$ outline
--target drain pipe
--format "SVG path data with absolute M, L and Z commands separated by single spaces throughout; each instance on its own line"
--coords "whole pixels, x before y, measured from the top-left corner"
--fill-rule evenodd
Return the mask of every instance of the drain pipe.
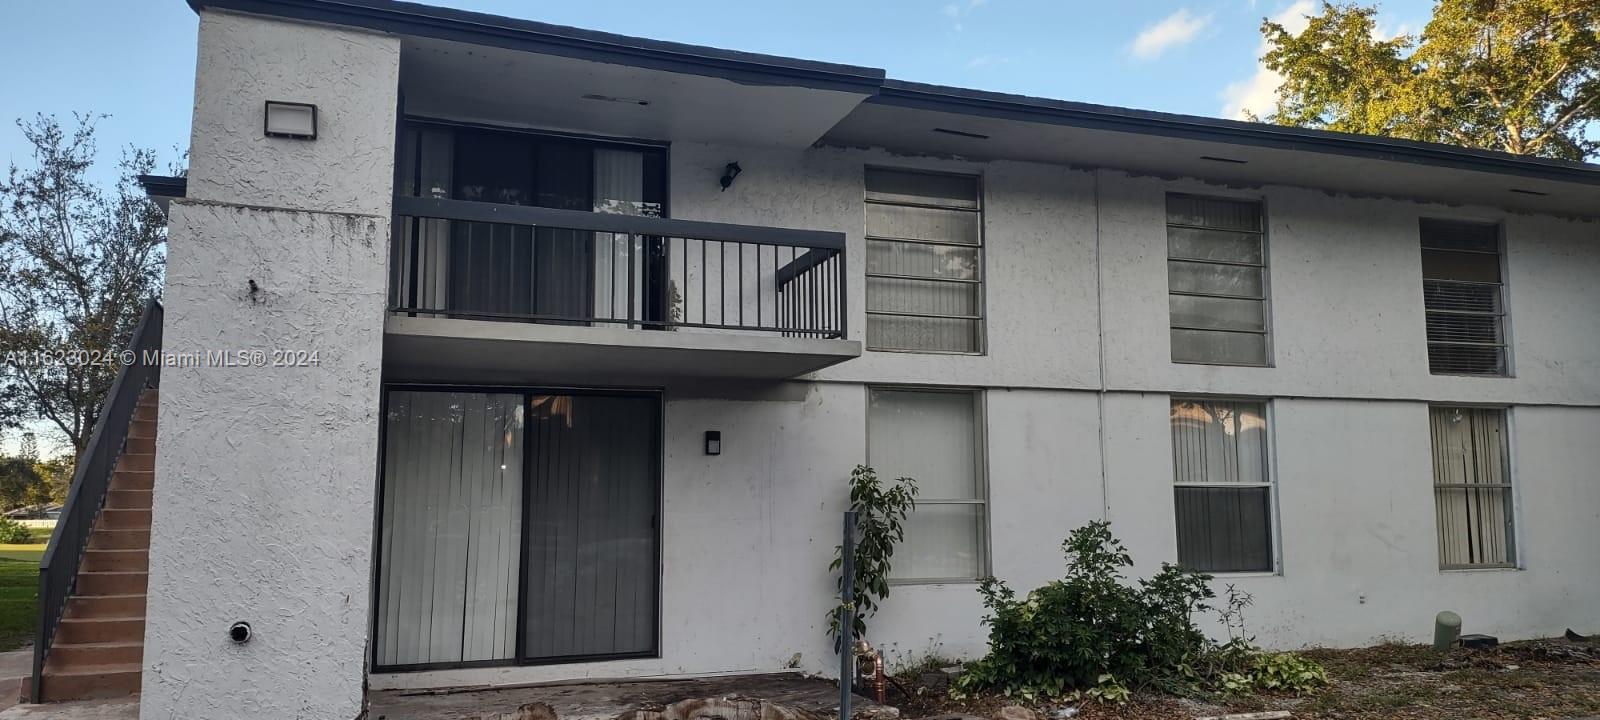
M 853 637 L 853 597 L 855 534 L 858 514 L 854 511 L 844 511 L 843 516 L 843 530 L 841 550 L 841 570 L 838 649 L 840 658 L 839 687 L 840 691 L 839 720 L 848 720 L 851 716 L 851 700 L 853 675 L 854 643 L 849 640 Z

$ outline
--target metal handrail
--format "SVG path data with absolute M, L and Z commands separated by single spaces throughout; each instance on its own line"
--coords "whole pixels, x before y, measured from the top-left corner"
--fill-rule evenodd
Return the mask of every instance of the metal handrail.
M 40 563 L 39 606 L 40 615 L 35 643 L 30 701 L 41 701 L 42 674 L 55 633 L 70 598 L 91 531 L 102 508 L 143 389 L 159 387 L 160 362 L 157 355 L 161 346 L 164 307 L 153 297 L 147 304 L 130 340 L 131 362 L 124 362 L 101 406 L 89 441 L 77 460 L 71 485 L 57 523 Z
M 612 326 L 665 330 L 685 328 L 773 333 L 794 337 L 847 338 L 845 236 L 837 232 L 743 225 L 446 199 L 396 196 L 392 202 L 396 218 L 392 252 L 389 311 L 398 314 L 500 321 Z M 474 241 L 533 243 L 516 251 L 535 262 L 496 262 L 468 272 L 421 249 L 424 242 L 471 248 Z M 578 263 L 554 273 L 534 270 L 539 246 L 552 240 L 528 230 L 574 231 L 560 242 L 587 242 L 594 259 L 606 258 L 605 266 L 579 259 L 594 276 L 585 281 Z M 539 300 L 542 282 L 557 283 L 560 300 Z M 446 221 L 448 230 L 423 241 L 429 221 Z M 522 228 L 516 235 L 492 235 L 505 227 Z M 451 289 L 443 290 L 438 278 L 449 272 Z

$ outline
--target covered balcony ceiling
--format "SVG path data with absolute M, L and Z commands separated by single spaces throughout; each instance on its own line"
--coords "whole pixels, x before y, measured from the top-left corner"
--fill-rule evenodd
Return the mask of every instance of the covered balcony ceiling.
M 823 138 L 823 143 L 851 147 L 880 147 L 897 152 L 985 159 L 1005 159 L 1115 169 L 1163 177 L 1188 177 L 1244 186 L 1271 184 L 1325 189 L 1364 196 L 1381 196 L 1586 217 L 1600 216 L 1600 166 L 1533 158 L 1433 144 L 981 92 L 889 80 L 875 97 L 861 104 Z
M 813 144 L 872 92 L 870 87 L 830 81 L 777 84 L 751 82 L 737 75 L 697 74 L 421 37 L 406 37 L 402 45 L 401 84 L 407 115 L 660 141 L 695 142 L 802 149 Z

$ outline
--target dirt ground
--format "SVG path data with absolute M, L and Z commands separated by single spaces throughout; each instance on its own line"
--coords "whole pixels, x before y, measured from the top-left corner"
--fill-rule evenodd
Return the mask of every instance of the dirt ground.
M 1330 681 L 1327 687 L 1306 695 L 1269 694 L 1244 697 L 1179 698 L 1140 691 L 1124 706 L 1057 702 L 1033 706 L 1047 720 L 1063 708 L 1077 708 L 1076 718 L 1084 720 L 1116 719 L 1183 720 L 1220 714 L 1288 709 L 1295 718 L 1383 719 L 1424 720 L 1579 718 L 1600 715 L 1600 640 L 1582 643 L 1557 639 L 1512 643 L 1485 650 L 1458 649 L 1439 654 L 1424 646 L 1388 645 L 1352 650 L 1309 650 L 1302 653 L 1325 665 Z M 1000 707 L 1013 703 L 1005 698 L 987 697 L 957 702 L 924 680 L 929 676 L 910 673 L 895 679 L 913 698 L 891 689 L 888 703 L 899 706 L 905 719 L 948 713 L 965 713 L 991 719 Z

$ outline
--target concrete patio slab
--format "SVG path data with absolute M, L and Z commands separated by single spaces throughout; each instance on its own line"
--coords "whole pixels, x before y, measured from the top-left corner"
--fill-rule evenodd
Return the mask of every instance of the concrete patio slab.
M 827 716 L 837 714 L 838 689 L 834 681 L 791 673 L 727 676 L 713 678 L 548 684 L 503 688 L 464 688 L 436 691 L 376 691 L 368 694 L 370 720 L 462 720 L 513 712 L 527 703 L 547 703 L 561 720 L 610 720 L 623 712 L 645 705 L 663 705 L 694 698 L 738 697 L 760 699 Z M 885 709 L 858 695 L 853 702 L 853 715 L 860 716 L 864 710 L 879 718 Z
M 139 702 L 137 697 L 106 700 L 77 701 L 61 703 L 31 704 L 16 705 L 0 713 L 0 720 L 137 720 L 139 716 Z

